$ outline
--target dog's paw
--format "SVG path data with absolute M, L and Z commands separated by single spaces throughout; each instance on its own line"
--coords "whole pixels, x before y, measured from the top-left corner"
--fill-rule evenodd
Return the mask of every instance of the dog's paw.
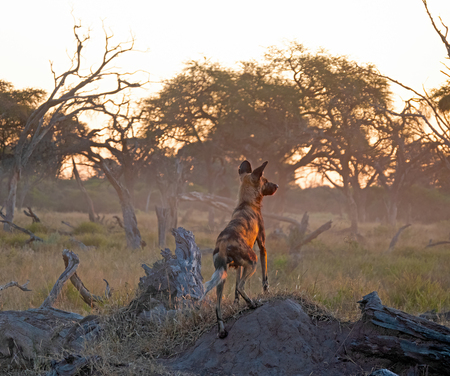
M 219 338 L 222 339 L 226 338 L 228 334 L 227 330 L 225 328 L 224 330 L 219 332 L 218 335 Z

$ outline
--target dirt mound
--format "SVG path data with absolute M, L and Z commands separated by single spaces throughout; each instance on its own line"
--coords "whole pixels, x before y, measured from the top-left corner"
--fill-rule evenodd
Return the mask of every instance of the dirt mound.
M 300 304 L 292 300 L 288 299 L 268 302 L 255 310 L 232 321 L 225 323 L 229 333 L 226 339 L 217 339 L 216 327 L 199 339 L 194 347 L 172 362 L 171 369 L 189 371 L 197 375 L 332 375 L 361 375 L 363 371 L 361 367 L 340 357 L 342 345 L 351 329 L 341 327 L 338 321 L 330 322 L 315 322 L 305 313 Z

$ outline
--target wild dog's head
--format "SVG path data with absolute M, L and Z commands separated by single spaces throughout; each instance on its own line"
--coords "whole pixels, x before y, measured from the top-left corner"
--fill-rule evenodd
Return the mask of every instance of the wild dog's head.
M 274 183 L 270 182 L 263 176 L 263 172 L 265 168 L 268 163 L 267 161 L 253 171 L 250 162 L 246 161 L 241 163 L 239 170 L 239 174 L 241 182 L 240 193 L 240 200 L 249 201 L 261 201 L 263 196 L 272 195 L 277 191 L 278 185 Z

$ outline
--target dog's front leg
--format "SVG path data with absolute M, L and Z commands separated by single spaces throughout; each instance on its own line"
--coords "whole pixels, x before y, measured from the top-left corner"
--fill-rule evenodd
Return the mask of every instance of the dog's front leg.
M 268 278 L 267 267 L 267 253 L 264 240 L 263 240 L 258 237 L 257 239 L 257 243 L 260 250 L 261 269 L 262 271 L 262 282 L 263 290 L 264 292 L 268 292 L 269 288 Z
M 239 266 L 238 266 L 236 270 L 236 279 L 235 294 L 235 298 L 234 303 L 238 305 L 239 301 L 240 294 L 238 290 L 238 288 L 242 275 L 243 267 Z

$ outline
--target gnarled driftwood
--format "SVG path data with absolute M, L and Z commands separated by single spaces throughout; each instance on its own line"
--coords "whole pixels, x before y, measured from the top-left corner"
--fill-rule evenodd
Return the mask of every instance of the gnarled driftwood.
M 27 365 L 38 357 L 59 356 L 64 349 L 71 351 L 80 351 L 86 341 L 96 338 L 101 328 L 96 316 L 84 317 L 75 313 L 67 312 L 54 308 L 53 305 L 61 291 L 64 284 L 68 279 L 73 279 L 72 281 L 82 295 L 84 300 L 89 303 L 97 297 L 91 295 L 76 275 L 76 271 L 80 262 L 78 256 L 72 252 L 65 249 L 62 254 L 67 268 L 60 276 L 46 299 L 38 309 L 31 309 L 24 311 L 0 311 L 0 369 L 10 366 L 22 366 Z M 26 284 L 21 286 L 14 282 L 4 286 L 13 285 L 27 291 Z
M 138 298 L 130 303 L 131 308 L 138 314 L 143 310 L 147 310 L 158 304 L 163 303 L 169 306 L 176 306 L 184 300 L 187 299 L 199 300 L 204 294 L 203 279 L 201 273 L 201 253 L 196 244 L 193 233 L 181 227 L 177 229 L 171 231 L 175 238 L 176 246 L 175 255 L 167 248 L 161 252 L 163 259 L 156 262 L 150 267 L 144 264 L 141 266 L 145 269 L 146 276 L 140 278 L 139 287 L 141 292 Z
M 349 345 L 348 350 L 369 356 L 388 359 L 397 364 L 402 363 L 409 366 L 418 365 L 426 367 L 429 375 L 447 375 L 450 368 L 450 329 L 446 327 L 420 317 L 414 316 L 398 310 L 384 306 L 376 291 L 364 296 L 359 303 L 363 316 L 354 329 L 351 336 L 348 340 Z

